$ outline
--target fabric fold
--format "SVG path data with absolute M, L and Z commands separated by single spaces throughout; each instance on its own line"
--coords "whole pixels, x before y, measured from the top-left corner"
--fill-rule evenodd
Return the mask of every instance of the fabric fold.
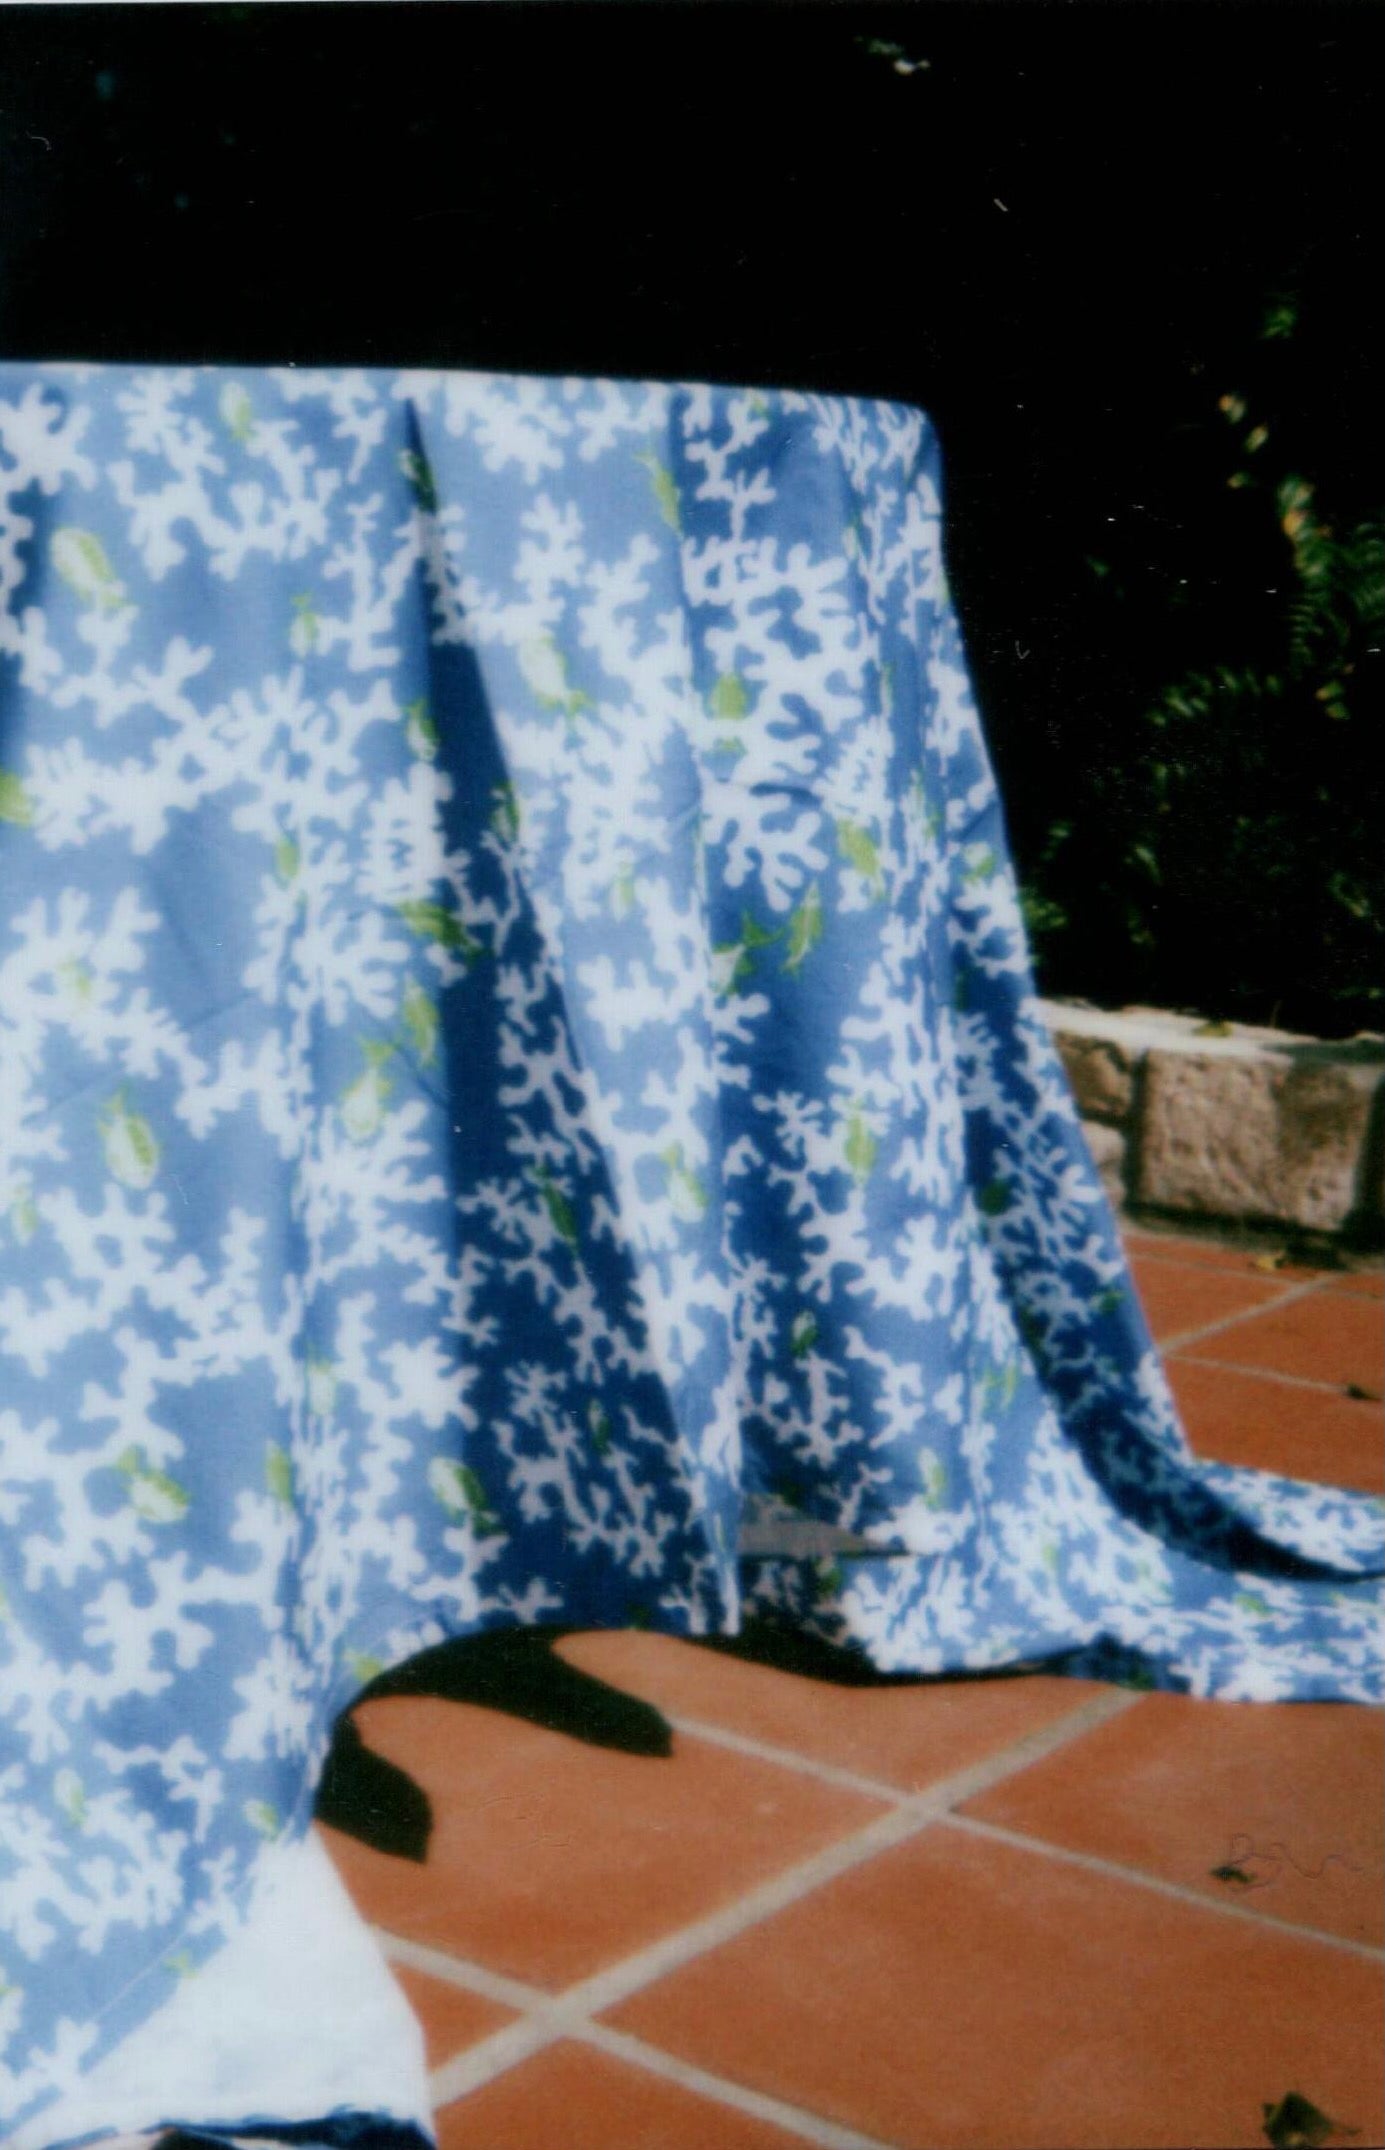
M 138 2086 L 142 2032 L 233 1957 L 264 1877 L 303 1843 L 334 1719 L 376 1675 L 445 1638 L 526 1623 L 729 1632 L 748 1608 L 865 1652 L 880 1669 L 937 1673 L 1035 1662 L 1233 1698 L 1377 1697 L 1382 1504 L 1192 1458 L 1033 990 L 1002 814 L 945 581 L 937 442 L 923 414 L 891 404 L 796 393 L 449 373 L 72 366 L 0 366 L 0 2117 L 37 2150 L 90 2083 Z M 210 2075 L 177 2102 L 180 2125 L 302 2128 L 359 2110 L 421 2127 L 418 2085 L 327 2091 L 304 2019 L 302 2084 L 229 2108 Z

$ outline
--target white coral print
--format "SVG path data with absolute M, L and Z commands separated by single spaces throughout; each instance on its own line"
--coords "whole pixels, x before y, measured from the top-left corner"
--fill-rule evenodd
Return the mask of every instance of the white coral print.
M 1379 1504 L 1191 1460 L 1030 983 L 1003 826 L 944 583 L 934 435 L 917 411 L 824 396 L 452 374 L 8 366 L 0 367 L 0 1799 L 0 2121 L 37 2111 L 215 1943 L 269 1848 L 301 1832 L 335 1712 L 373 1674 L 442 1636 L 522 1620 L 729 1630 L 746 1604 L 863 1649 L 884 1669 L 961 1670 L 1036 1658 L 1215 1695 L 1365 1697 L 1379 1692 Z M 824 1560 L 767 1551 L 776 1523 L 846 1533 L 852 1549 Z

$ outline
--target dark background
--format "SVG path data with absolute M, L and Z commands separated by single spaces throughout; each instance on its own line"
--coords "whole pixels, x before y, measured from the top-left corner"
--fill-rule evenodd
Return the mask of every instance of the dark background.
M 1294 562 L 1276 486 L 1306 479 L 1328 548 L 1376 512 L 1381 474 L 1381 356 L 1367 329 L 1380 276 L 1381 12 L 1371 5 L 920 0 L 908 6 L 700 3 L 385 4 L 0 9 L 0 351 L 11 357 L 413 363 L 802 385 L 918 401 L 937 419 L 947 463 L 950 568 L 1010 810 L 1046 987 L 1109 1002 L 1138 999 L 1328 1031 L 1385 1027 L 1385 907 L 1376 860 L 1385 805 L 1368 742 L 1379 717 L 1379 632 L 1359 590 L 1290 680 Z M 1240 432 L 1219 401 L 1248 399 Z

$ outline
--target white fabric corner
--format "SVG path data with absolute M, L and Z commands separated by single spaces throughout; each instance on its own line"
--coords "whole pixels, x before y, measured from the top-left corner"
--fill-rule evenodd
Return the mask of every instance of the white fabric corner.
M 433 2137 L 423 2035 L 374 1937 L 357 1912 L 315 1832 L 305 1838 L 267 1850 L 246 1924 L 201 1971 L 183 1981 L 161 2009 L 63 2098 L 11 2138 L 9 2150 L 51 2150 L 100 2133 L 100 2150 L 125 2150 L 126 2143 L 166 2126 L 233 2128 L 265 2121 L 311 2122 L 348 2110 L 412 2124 Z

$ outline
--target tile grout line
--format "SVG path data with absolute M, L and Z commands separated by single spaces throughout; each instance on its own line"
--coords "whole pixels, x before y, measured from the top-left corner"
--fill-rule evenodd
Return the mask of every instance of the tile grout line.
M 1197 1365 L 1232 1373 L 1242 1377 L 1258 1378 L 1343 1398 L 1347 1400 L 1368 1403 L 1379 1400 L 1365 1397 L 1349 1398 L 1346 1392 L 1346 1384 L 1293 1374 L 1272 1368 L 1251 1366 L 1202 1356 L 1194 1351 L 1184 1351 L 1177 1354 L 1180 1363 Z M 1175 1355 L 1168 1347 L 1164 1347 L 1164 1357 L 1171 1357 Z
M 1191 1260 L 1186 1254 L 1165 1251 L 1165 1244 L 1134 1237 L 1123 1232 L 1121 1237 L 1129 1258 L 1179 1266 L 1203 1274 L 1232 1274 L 1250 1277 L 1252 1281 L 1279 1282 L 1287 1287 L 1296 1283 L 1327 1284 L 1342 1289 L 1341 1280 L 1359 1274 L 1374 1274 L 1371 1270 L 1356 1271 L 1346 1268 L 1314 1268 L 1308 1276 L 1283 1277 L 1281 1267 L 1308 1267 L 1307 1263 L 1289 1262 L 1264 1269 L 1256 1268 L 1257 1253 L 1249 1248 L 1220 1249 L 1230 1258 L 1224 1263 Z M 1195 1241 L 1191 1244 L 1207 1246 L 1209 1242 Z
M 887 1849 L 892 1849 L 928 1827 L 953 1805 L 991 1787 L 1144 1699 L 1143 1694 L 1117 1690 L 1102 1694 L 986 1758 L 897 1801 L 864 1826 L 750 1890 L 736 1901 L 686 1926 L 570 1988 L 563 1997 L 589 2014 L 597 2014 L 631 1997 L 635 1992 L 735 1937 Z
M 781 1747 L 715 1724 L 675 1715 L 666 1720 L 675 1732 L 811 1777 L 837 1788 L 849 1790 L 896 1806 L 917 1795 L 909 1790 L 861 1775 L 833 1764 L 820 1761 L 798 1750 Z
M 1308 1281 L 1317 1282 L 1317 1277 L 1310 1279 L 1284 1279 L 1275 1271 L 1256 1271 L 1239 1262 L 1215 1263 L 1189 1261 L 1185 1256 L 1168 1254 L 1145 1244 L 1128 1240 L 1121 1236 L 1129 1264 L 1148 1262 L 1164 1268 L 1178 1267 L 1192 1274 L 1238 1276 L 1245 1280 L 1273 1284 L 1277 1282 L 1285 1287 L 1294 1282 Z
M 1385 1962 L 1385 1948 L 1288 1920 L 1239 1902 L 1211 1897 L 1190 1887 L 1106 1858 L 1042 1839 L 975 1817 L 953 1812 L 939 1817 L 939 1826 L 1003 1843 L 1171 1898 L 1181 1904 L 1345 1952 L 1378 1964 Z
M 994 1835 L 1023 1848 L 1083 1865 L 1112 1878 L 1174 1894 L 1184 1901 L 1292 1934 L 1305 1934 L 1377 1961 L 1385 1960 L 1385 1949 L 1286 1920 L 1250 1904 L 1207 1897 L 1192 1888 L 1149 1875 L 1148 1871 L 1075 1850 L 949 1810 L 938 1818 L 942 1824 Z M 814 1758 L 696 1721 L 674 1716 L 668 1722 L 686 1736 L 708 1740 L 765 1761 L 778 1763 L 836 1786 L 854 1790 L 899 1805 L 918 1795 L 818 1762 Z
M 598 2023 L 557 1996 L 429 1946 L 376 1928 L 375 1933 L 388 1960 L 520 2011 L 520 2021 L 503 2027 L 443 2064 L 430 2078 L 430 2098 L 439 2110 L 564 2037 L 584 2043 L 707 2097 L 773 2123 L 826 2150 L 892 2150 L 890 2146 L 803 2109 L 718 2076 L 627 2033 Z
M 676 1730 L 879 1801 L 886 1809 L 872 1821 L 725 1907 L 555 1995 L 404 1936 L 374 1929 L 388 1959 L 516 2010 L 519 2018 L 443 2064 L 431 2078 L 430 2091 L 439 2110 L 565 2037 L 579 2041 L 706 2097 L 760 2118 L 826 2150 L 891 2150 L 879 2140 L 701 2069 L 627 2032 L 593 2020 L 598 2011 L 612 2007 L 935 1823 L 1061 1860 L 1197 1907 L 1380 1962 L 1385 1951 L 1192 1890 L 1093 1855 L 1067 1850 L 952 1810 L 1145 1698 L 1139 1693 L 1114 1689 L 976 1763 L 914 1793 L 717 1726 L 679 1717 L 670 1720 Z M 1165 1357 L 1257 1316 L 1332 1287 L 1326 1275 L 1284 1289 L 1273 1299 L 1157 1342 Z M 1197 1361 L 1192 1362 L 1335 1394 L 1335 1385 L 1215 1360 Z
M 689 2090 L 776 2125 L 826 2150 L 893 2150 L 888 2144 L 823 2116 L 716 2075 L 616 2028 L 588 2021 L 578 2035 L 590 2045 Z
M 1376 1294 L 1357 1290 L 1352 1280 L 1363 1277 L 1373 1278 L 1381 1273 L 1371 1268 L 1320 1270 L 1307 1277 L 1297 1278 L 1283 1277 L 1278 1270 L 1257 1270 L 1251 1258 L 1251 1267 L 1197 1262 L 1191 1262 L 1184 1256 L 1167 1254 L 1144 1243 L 1131 1241 L 1122 1236 L 1129 1262 L 1151 1261 L 1159 1266 L 1178 1267 L 1204 1275 L 1236 1275 L 1250 1281 L 1277 1282 L 1286 1290 L 1299 1283 L 1330 1290 L 1344 1291 L 1354 1296 L 1372 1297 Z
M 950 1801 L 934 1816 L 941 1823 L 1000 1839 L 1037 1854 L 1089 1868 L 1105 1877 L 1173 1896 L 1179 1901 L 1294 1936 L 1323 1940 L 1328 1945 L 1378 1962 L 1385 1953 L 1373 1946 L 1305 1927 L 1249 1905 L 1224 1902 L 1135 1868 L 1046 1842 L 954 1811 L 956 1805 L 987 1787 L 964 1782 L 966 1771 L 915 1793 L 724 1728 L 681 1717 L 669 1719 L 675 1731 L 873 1798 L 894 1811 L 924 1801 L 935 1805 L 941 1788 L 950 1787 Z M 507 2058 L 504 2046 L 485 2069 L 483 2081 L 557 2036 L 581 2037 L 591 2008 L 603 2004 L 589 1996 L 583 2004 L 580 1986 L 557 1996 L 423 1943 L 375 1929 L 389 1958 L 553 2025 L 548 2034 Z M 1139 1694 L 1118 1691 L 1098 1699 L 1101 1717 L 1115 1714 L 1143 1699 Z M 1023 1741 L 998 1751 L 991 1761 L 1009 1761 Z M 1014 1768 L 1022 1768 L 1040 1757 L 1029 1750 L 1015 1758 Z M 1060 1732 L 1078 1711 L 1054 1722 Z M 1032 1742 L 1051 1728 L 1045 1727 L 1025 1738 Z M 477 2047 L 456 2058 L 458 2067 Z M 467 2086 L 459 2084 L 450 2095 L 459 2096 Z M 1058 1744 L 1080 1734 L 1069 1731 Z M 489 2056 L 492 2042 L 482 2041 Z M 649 1978 L 665 1975 L 656 1969 Z
M 522 2012 L 543 2012 L 553 2009 L 559 1997 L 540 1988 L 489 1969 L 437 1947 L 375 1925 L 370 1929 L 390 1962 L 429 1975 L 491 2001 Z
M 1321 1292 L 1327 1287 L 1315 1279 L 1282 1289 L 1276 1297 L 1257 1306 L 1245 1307 L 1211 1321 L 1167 1336 L 1151 1338 L 1156 1351 L 1164 1357 L 1226 1330 L 1240 1322 L 1272 1312 Z
M 439 1951 L 380 1930 L 379 1937 L 388 1958 L 525 2010 L 521 2023 L 505 2026 L 446 2063 L 431 2077 L 430 2093 L 439 2108 L 474 2090 L 562 2036 L 581 2036 L 590 2018 L 746 1931 L 861 1864 L 924 1831 L 957 1803 L 979 1794 L 1145 1699 L 1141 1693 L 1116 1688 L 1100 1693 L 1072 1711 L 913 1795 L 890 1794 L 884 1813 L 732 1902 L 552 1996 L 534 1990 Z M 872 2150 L 867 2138 L 855 2139 Z
M 556 2008 L 544 2008 L 525 2013 L 458 2054 L 431 2073 L 428 2083 L 429 2100 L 435 2115 L 571 2034 Z

